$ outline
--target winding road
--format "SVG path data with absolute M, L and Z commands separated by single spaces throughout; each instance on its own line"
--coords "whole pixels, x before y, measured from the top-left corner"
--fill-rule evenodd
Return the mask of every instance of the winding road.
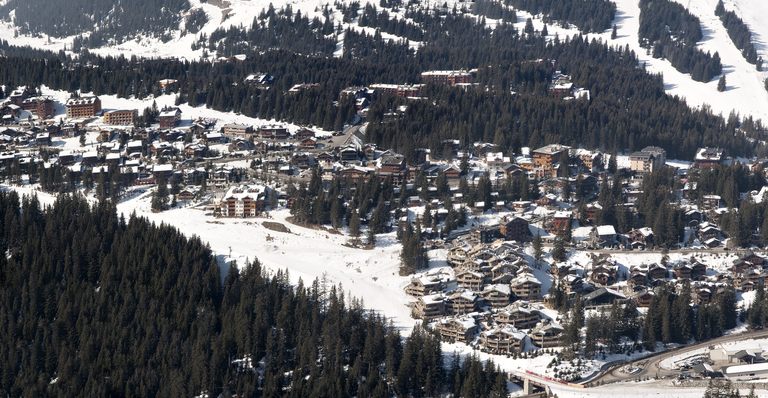
M 589 387 L 606 384 L 650 378 L 666 378 L 679 375 L 679 371 L 663 369 L 660 365 L 661 362 L 668 358 L 711 346 L 726 343 L 763 338 L 768 338 L 768 330 L 758 330 L 737 334 L 724 336 L 698 343 L 669 350 L 647 357 L 633 361 L 618 363 L 605 369 L 597 376 L 583 383 L 585 385 Z M 628 366 L 639 368 L 638 372 L 626 373 L 622 369 Z

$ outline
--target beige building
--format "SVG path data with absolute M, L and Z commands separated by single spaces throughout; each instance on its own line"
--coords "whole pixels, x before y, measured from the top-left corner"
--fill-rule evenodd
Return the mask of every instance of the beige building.
M 130 126 L 134 124 L 138 114 L 137 110 L 114 110 L 104 113 L 104 123 L 109 125 Z
M 630 170 L 635 172 L 646 173 L 650 173 L 659 169 L 666 163 L 666 153 L 664 149 L 657 147 L 649 146 L 637 152 L 632 153 L 629 157 L 630 163 Z

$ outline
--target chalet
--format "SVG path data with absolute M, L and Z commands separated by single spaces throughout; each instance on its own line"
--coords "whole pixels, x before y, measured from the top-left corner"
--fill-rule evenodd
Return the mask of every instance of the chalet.
M 51 145 L 51 138 L 49 133 L 45 132 L 40 132 L 35 135 L 35 144 L 41 146 L 46 146 Z
M 719 148 L 713 148 L 707 147 L 698 149 L 695 158 L 694 163 L 694 167 L 702 169 L 709 168 L 713 168 L 720 164 L 724 161 L 724 151 Z
M 697 286 L 694 290 L 693 295 L 693 302 L 698 305 L 704 305 L 708 304 L 713 301 L 714 296 L 713 287 L 705 285 L 701 286 Z
M 560 71 L 556 71 L 553 75 L 548 90 L 551 96 L 558 98 L 563 98 L 571 96 L 573 94 L 574 86 L 571 80 L 570 76 L 560 73 Z
M 474 312 L 477 310 L 478 298 L 474 292 L 465 290 L 459 290 L 450 294 L 447 299 L 447 313 L 455 315 L 462 315 Z
M 364 179 L 371 174 L 372 170 L 367 168 L 355 166 L 351 166 L 343 169 L 339 172 L 339 176 L 344 179 L 348 179 L 352 181 L 359 181 Z
M 422 84 L 408 85 L 386 84 L 373 84 L 369 86 L 376 94 L 381 93 L 390 95 L 394 95 L 400 97 L 418 97 L 421 93 L 423 86 Z
M 636 292 L 630 296 L 630 300 L 634 302 L 637 307 L 642 308 L 646 308 L 650 307 L 652 301 L 655 295 L 653 291 L 647 289 L 643 289 Z
M 296 153 L 291 157 L 290 164 L 291 165 L 303 170 L 311 167 L 316 164 L 316 160 L 311 154 L 305 153 Z
M 753 251 L 748 251 L 740 257 L 739 261 L 745 262 L 745 263 L 764 268 L 766 265 L 766 259 L 762 257 L 757 255 Z
M 309 138 L 316 138 L 315 132 L 312 130 L 306 128 L 302 128 L 295 133 L 294 138 L 298 140 L 303 140 Z
M 564 329 L 560 325 L 545 321 L 535 327 L 528 335 L 533 343 L 540 348 L 547 348 L 559 346 L 561 344 L 561 340 Z
M 623 302 L 626 300 L 626 296 L 614 290 L 603 287 L 587 294 L 582 298 L 585 308 L 597 308 Z
M 162 111 L 158 116 L 159 126 L 160 129 L 171 129 L 177 126 L 181 120 L 181 116 L 182 112 L 179 108 L 170 108 Z
M 234 169 L 226 166 L 222 166 L 211 172 L 208 175 L 210 183 L 217 187 L 223 188 L 228 184 L 234 179 Z
M 430 295 L 426 295 L 419 298 L 412 307 L 412 317 L 419 319 L 431 320 L 438 317 L 446 315 L 446 306 L 444 296 L 441 294 L 434 294 Z
M 320 87 L 320 83 L 299 83 L 291 87 L 288 91 L 289 94 L 298 94 L 298 93 L 317 89 Z
M 551 222 L 549 224 L 548 232 L 558 235 L 563 235 L 567 233 L 571 228 L 572 218 L 572 212 L 568 211 L 557 211 L 552 218 Z
M 505 284 L 493 284 L 485 287 L 480 294 L 484 301 L 489 304 L 493 308 L 503 308 L 510 304 L 511 290 L 509 285 Z
M 255 147 L 251 141 L 242 139 L 236 139 L 231 141 L 228 147 L 230 152 L 239 152 L 248 151 Z M 190 144 L 187 146 L 192 145 L 196 147 L 201 146 L 205 149 L 208 149 L 201 145 Z
M 264 210 L 266 198 L 268 194 L 266 186 L 254 185 L 243 185 L 231 187 L 221 200 L 219 206 L 221 217 L 237 217 L 241 218 L 254 217 Z
M 284 140 L 290 138 L 290 134 L 286 126 L 280 125 L 264 125 L 259 127 L 258 132 L 259 137 L 263 139 Z
M 339 149 L 339 157 L 341 161 L 351 162 L 358 161 L 360 156 L 359 149 L 353 145 L 349 145 Z
M 511 326 L 507 325 L 480 332 L 480 349 L 491 354 L 502 355 L 508 355 L 521 352 L 528 337 L 525 333 L 519 331 Z
M 691 261 L 691 279 L 696 280 L 702 280 L 706 276 L 707 270 L 706 265 L 698 261 Z
M 26 89 L 22 90 L 15 90 L 11 92 L 8 98 L 12 104 L 17 106 L 21 106 L 24 100 L 31 96 L 31 91 Z
M 221 133 L 217 132 L 209 132 L 204 134 L 204 142 L 209 145 L 224 143 L 226 140 L 226 136 Z
M 476 228 L 471 231 L 471 236 L 475 239 L 481 243 L 489 243 L 495 240 L 499 237 L 499 226 L 481 226 Z
M 447 261 L 450 266 L 456 267 L 462 264 L 469 259 L 468 254 L 468 247 L 461 245 L 457 245 L 448 250 Z
M 559 282 L 563 288 L 564 292 L 569 296 L 573 296 L 593 289 L 593 286 L 585 281 L 581 276 L 574 274 L 566 274 Z
M 263 89 L 268 87 L 274 80 L 274 76 L 267 73 L 255 73 L 249 75 L 244 79 L 244 83 L 255 87 Z
M 513 240 L 519 242 L 525 242 L 531 240 L 531 235 L 528 221 L 520 217 L 505 218 L 500 222 L 499 228 L 499 232 L 502 237 L 507 240 Z
M 497 312 L 494 316 L 495 321 L 504 325 L 511 325 L 519 329 L 528 329 L 536 325 L 541 320 L 541 316 L 539 312 L 528 307 L 527 303 L 518 301 Z
M 615 229 L 613 225 L 601 225 L 594 228 L 593 229 L 590 235 L 590 239 L 595 245 L 604 247 L 608 246 L 609 247 L 615 245 L 617 240 L 616 241 L 617 234 Z
M 49 118 L 53 116 L 54 112 L 54 102 L 52 99 L 43 97 L 25 98 L 21 103 L 21 108 L 28 111 L 36 116 L 41 119 Z
M 702 208 L 705 210 L 713 210 L 717 209 L 721 207 L 722 200 L 721 196 L 717 195 L 703 195 L 701 200 L 702 204 Z
M 392 178 L 393 182 L 398 183 L 405 177 L 406 167 L 405 159 L 403 155 L 388 152 L 378 159 L 378 170 L 377 172 L 380 177 L 387 178 Z
M 627 284 L 632 288 L 636 288 L 642 286 L 646 286 L 648 282 L 647 271 L 637 269 L 633 269 L 630 274 L 629 278 L 627 280 Z
M 420 297 L 437 293 L 442 292 L 444 286 L 442 280 L 439 278 L 419 277 L 421 278 L 412 278 L 410 283 L 406 286 L 405 290 L 406 294 L 416 297 Z
M 440 336 L 442 341 L 453 342 L 469 343 L 477 333 L 478 329 L 475 319 L 468 317 L 460 318 L 444 319 L 439 321 L 436 326 L 437 331 Z
M 222 134 L 226 137 L 232 140 L 237 139 L 250 140 L 253 136 L 253 127 L 245 124 L 229 123 L 224 125 L 222 129 Z
M 643 249 L 654 246 L 654 235 L 652 229 L 647 227 L 635 229 L 628 231 L 628 241 L 630 246 L 634 249 Z
M 456 273 L 456 279 L 460 287 L 462 287 L 470 290 L 479 291 L 483 288 L 484 277 L 483 273 L 469 270 L 465 270 Z
M 681 279 L 679 280 L 688 279 L 686 280 L 692 279 L 692 268 L 690 264 L 684 263 L 675 265 L 673 270 L 676 279 Z
M 582 150 L 578 150 L 577 155 L 578 159 L 585 170 L 590 173 L 594 172 L 602 168 L 603 156 L 600 152 L 594 151 Z
M 155 178 L 160 178 L 162 177 L 168 179 L 173 173 L 173 164 L 157 164 L 152 166 L 152 173 Z
M 594 263 L 590 271 L 589 276 L 590 281 L 599 285 L 604 286 L 611 285 L 616 281 L 617 265 L 611 261 L 601 260 Z
M 722 232 L 716 225 L 705 222 L 699 225 L 697 232 L 698 237 L 701 242 L 705 242 L 709 240 L 714 239 L 719 241 L 723 236 Z
M 184 187 L 186 188 L 181 189 L 177 195 L 177 199 L 180 201 L 190 201 L 194 199 L 198 195 L 200 191 L 199 187 L 189 186 Z
M 648 277 L 653 280 L 660 280 L 668 278 L 668 268 L 663 265 L 657 263 L 653 263 L 648 268 Z
M 512 280 L 510 284 L 512 291 L 518 299 L 531 301 L 539 299 L 541 296 L 541 282 L 529 273 L 522 273 Z
M 156 141 L 151 144 L 149 148 L 152 155 L 156 157 L 171 157 L 176 154 L 177 150 L 171 143 L 162 141 Z

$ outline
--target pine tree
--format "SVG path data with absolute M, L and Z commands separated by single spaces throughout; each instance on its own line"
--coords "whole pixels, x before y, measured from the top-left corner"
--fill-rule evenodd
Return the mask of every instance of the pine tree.
M 552 253 L 552 257 L 554 261 L 558 262 L 562 262 L 566 260 L 566 252 L 564 243 L 563 238 L 557 237 L 554 242 Z
M 543 248 L 542 239 L 539 233 L 537 233 L 532 242 L 532 245 L 534 253 L 534 258 L 536 261 L 538 266 L 538 262 L 541 260 L 543 253 Z
M 524 32 L 525 34 L 532 35 L 534 32 L 534 27 L 531 18 L 527 18 L 525 23 Z
M 718 82 L 717 89 L 720 92 L 724 92 L 726 89 L 726 78 L 724 73 L 720 78 Z
M 715 14 L 716 16 L 720 16 L 724 14 L 725 12 L 724 4 L 723 4 L 722 0 L 719 0 L 716 6 L 715 10 Z
M 369 227 L 368 229 L 367 238 L 367 244 L 372 247 L 374 247 L 376 243 L 376 233 L 374 229 Z
M 352 237 L 356 238 L 360 236 L 360 219 L 359 214 L 357 210 L 352 210 L 352 214 L 351 218 L 349 222 L 349 233 Z
M 617 39 L 617 25 L 614 24 L 612 29 L 611 38 L 613 40 Z

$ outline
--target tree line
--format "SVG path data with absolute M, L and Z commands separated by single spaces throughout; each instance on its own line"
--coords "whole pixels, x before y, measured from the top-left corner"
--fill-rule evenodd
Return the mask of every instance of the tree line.
M 613 2 L 605 0 L 505 0 L 505 4 L 527 11 L 534 15 L 544 14 L 544 22 L 556 21 L 560 21 L 564 23 L 576 25 L 582 32 L 600 32 L 610 29 L 616 12 L 616 6 Z
M 0 7 L 0 15 L 10 16 L 13 11 L 15 25 L 22 34 L 42 34 L 57 37 L 77 36 L 76 46 L 96 47 L 111 42 L 121 43 L 142 35 L 160 38 L 164 40 L 170 39 L 170 33 L 178 28 L 182 14 L 191 8 L 188 0 L 141 0 L 121 1 L 57 0 L 9 0 Z M 196 24 L 205 23 L 197 17 Z
M 714 13 L 719 17 L 722 22 L 735 46 L 739 49 L 746 60 L 751 64 L 755 64 L 758 71 L 762 71 L 762 57 L 759 57 L 752 41 L 752 36 L 748 26 L 744 22 L 734 11 L 729 11 L 725 10 L 722 0 L 719 0 Z

